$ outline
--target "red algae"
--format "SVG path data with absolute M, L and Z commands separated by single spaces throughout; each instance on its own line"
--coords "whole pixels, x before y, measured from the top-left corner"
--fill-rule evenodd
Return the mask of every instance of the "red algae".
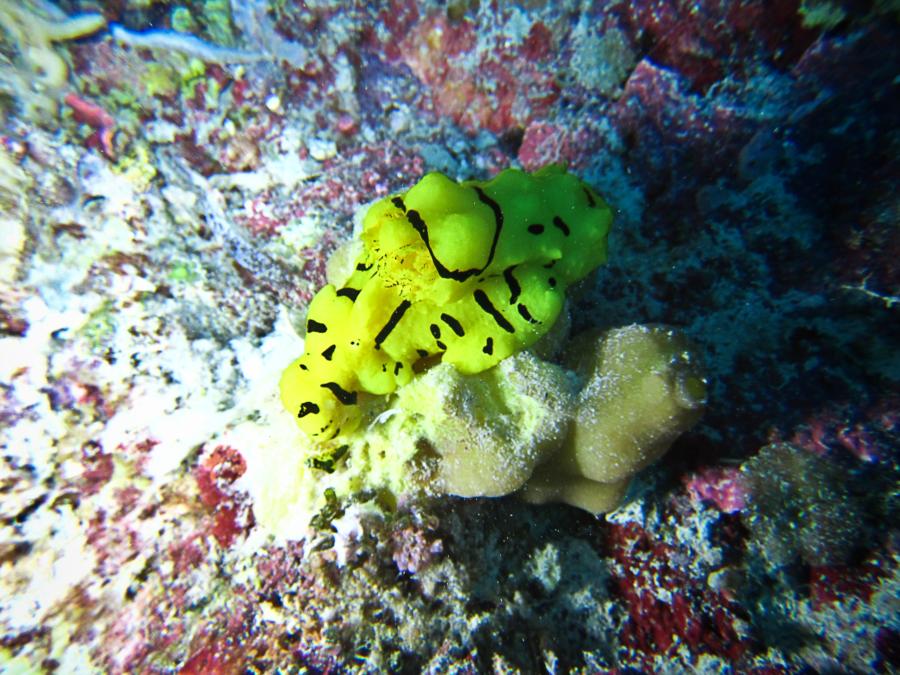
M 623 642 L 630 648 L 647 656 L 673 654 L 681 643 L 686 644 L 694 657 L 706 653 L 737 661 L 753 644 L 736 626 L 744 623 L 735 613 L 741 613 L 738 605 L 728 600 L 720 593 L 707 589 L 705 581 L 691 578 L 673 561 L 675 550 L 665 543 L 652 540 L 650 535 L 634 523 L 614 527 L 609 531 L 612 556 L 616 563 L 613 573 L 614 582 L 630 617 L 624 627 Z

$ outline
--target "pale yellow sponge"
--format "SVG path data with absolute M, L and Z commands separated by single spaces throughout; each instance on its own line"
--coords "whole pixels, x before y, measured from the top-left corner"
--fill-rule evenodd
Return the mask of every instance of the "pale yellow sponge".
M 635 325 L 575 340 L 570 351 L 578 355 L 570 370 L 537 358 L 530 352 L 522 352 L 479 374 L 464 374 L 444 363 L 399 390 L 393 403 L 408 437 L 418 439 L 420 470 L 417 482 L 433 493 L 473 497 L 500 496 L 518 491 L 525 500 L 537 503 L 561 501 L 598 514 L 617 507 L 633 475 L 661 456 L 679 435 L 699 420 L 705 403 L 705 384 L 683 335 L 669 328 Z
M 706 385 L 699 368 L 690 354 L 688 342 L 682 334 L 667 327 L 634 325 L 610 331 L 599 337 L 579 341 L 574 352 L 580 355 L 579 369 L 588 380 L 578 397 L 571 434 L 561 450 L 536 470 L 522 491 L 522 497 L 531 502 L 562 501 L 596 513 L 613 509 L 623 494 L 631 477 L 664 454 L 678 436 L 695 424 L 703 413 L 706 397 Z
M 290 521 L 304 525 L 312 513 L 325 506 L 325 491 L 343 500 L 354 495 L 376 494 L 385 501 L 415 494 L 493 497 L 517 493 L 530 502 L 564 502 L 597 514 L 617 508 L 633 475 L 665 452 L 678 435 L 700 419 L 705 399 L 705 384 L 684 337 L 673 329 L 634 325 L 572 342 L 568 351 L 581 356 L 566 367 L 542 360 L 529 350 L 517 353 L 481 373 L 465 374 L 446 362 L 433 366 L 388 397 L 360 401 L 361 417 L 369 422 L 339 447 L 311 443 L 286 415 L 276 435 L 296 432 L 296 443 L 285 442 L 274 456 L 269 454 L 255 481 L 257 521 L 271 525 Z
M 569 416 L 575 391 L 574 383 L 562 368 L 539 360 L 529 352 L 522 352 L 506 359 L 494 368 L 474 375 L 463 374 L 448 364 L 437 366 L 398 391 L 396 406 L 414 418 L 414 433 L 434 462 L 426 482 L 433 492 L 463 496 L 498 496 L 515 492 L 529 478 L 537 465 L 561 446 L 569 432 Z

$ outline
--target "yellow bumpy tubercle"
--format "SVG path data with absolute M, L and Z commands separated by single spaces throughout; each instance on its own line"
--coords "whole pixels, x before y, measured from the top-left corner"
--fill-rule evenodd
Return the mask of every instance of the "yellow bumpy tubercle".
M 281 399 L 305 432 L 313 438 L 332 439 L 355 430 L 360 418 L 359 394 L 388 394 L 411 380 L 421 364 L 445 360 L 464 373 L 480 372 L 534 343 L 551 328 L 562 307 L 565 289 L 607 259 L 607 235 L 613 217 L 610 208 L 590 186 L 554 164 L 531 174 L 509 168 L 491 180 L 458 183 L 436 172 L 427 175 L 405 193 L 373 203 L 363 220 L 363 249 L 354 271 L 340 290 L 329 284 L 318 292 L 309 307 L 305 353 L 288 367 L 281 379 Z

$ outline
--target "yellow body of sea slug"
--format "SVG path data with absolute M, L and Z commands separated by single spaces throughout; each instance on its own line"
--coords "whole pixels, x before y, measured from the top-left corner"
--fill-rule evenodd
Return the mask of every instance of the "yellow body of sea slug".
M 490 180 L 458 183 L 439 173 L 429 173 L 405 193 L 379 200 L 366 212 L 361 236 L 364 248 L 351 275 L 340 289 L 330 284 L 319 290 L 309 306 L 305 352 L 288 367 L 281 379 L 281 399 L 309 437 L 326 440 L 349 434 L 360 423 L 360 394 L 384 395 L 407 383 L 428 364 L 445 361 L 465 373 L 476 373 L 531 345 L 551 328 L 563 306 L 565 288 L 605 261 L 612 210 L 593 189 L 558 165 L 551 165 L 531 174 L 510 168 Z

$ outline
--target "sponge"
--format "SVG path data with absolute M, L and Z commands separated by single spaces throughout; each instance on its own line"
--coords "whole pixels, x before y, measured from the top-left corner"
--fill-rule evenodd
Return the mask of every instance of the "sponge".
M 475 375 L 465 375 L 446 363 L 434 368 L 398 392 L 395 406 L 414 416 L 416 433 L 437 457 L 433 473 L 429 475 L 427 484 L 434 492 L 468 497 L 506 495 L 518 490 L 531 475 L 537 465 L 561 446 L 569 433 L 571 406 L 576 387 L 561 367 L 541 361 L 528 351 L 509 357 L 496 367 Z
M 634 325 L 574 340 L 572 353 L 577 354 L 570 370 L 541 360 L 528 351 L 514 355 L 492 369 L 468 376 L 447 365 L 438 366 L 399 391 L 393 404 L 408 417 L 404 427 L 431 454 L 434 467 L 423 482 L 431 492 L 469 497 L 506 495 L 517 491 L 525 500 L 535 503 L 561 501 L 598 514 L 615 508 L 621 500 L 633 475 L 661 456 L 675 439 L 699 419 L 705 403 L 705 384 L 683 334 L 666 327 Z
M 575 406 L 572 432 L 561 450 L 536 470 L 521 492 L 522 498 L 532 502 L 562 501 L 596 513 L 613 509 L 626 490 L 630 477 L 662 456 L 676 438 L 700 420 L 706 401 L 706 383 L 682 333 L 666 327 L 633 325 L 609 331 L 603 335 L 582 339 L 574 351 L 578 356 L 576 366 L 587 379 Z

